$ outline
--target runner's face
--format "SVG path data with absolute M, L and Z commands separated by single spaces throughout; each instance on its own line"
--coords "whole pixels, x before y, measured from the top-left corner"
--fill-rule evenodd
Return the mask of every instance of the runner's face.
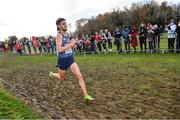
M 60 24 L 60 28 L 64 31 L 67 31 L 67 26 L 66 21 L 62 21 Z

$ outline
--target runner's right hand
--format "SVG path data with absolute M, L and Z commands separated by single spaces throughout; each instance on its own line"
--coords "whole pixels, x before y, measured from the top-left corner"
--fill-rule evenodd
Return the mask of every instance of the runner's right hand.
M 71 43 L 74 47 L 74 43 L 75 45 L 77 43 L 76 39 L 72 38 L 74 39 L 71 39 Z

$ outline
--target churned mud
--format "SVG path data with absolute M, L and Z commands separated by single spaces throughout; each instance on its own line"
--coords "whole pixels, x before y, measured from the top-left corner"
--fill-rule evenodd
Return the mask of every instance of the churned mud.
M 152 63 L 143 63 L 146 68 L 143 67 L 141 62 L 132 63 L 130 62 L 126 62 L 122 63 L 117 60 L 108 61 L 94 60 L 84 60 L 78 59 L 76 60 L 80 68 L 86 83 L 89 94 L 94 97 L 95 101 L 91 102 L 87 102 L 83 100 L 83 95 L 76 79 L 69 70 L 66 74 L 66 79 L 63 81 L 49 78 L 47 73 L 51 70 L 56 71 L 54 57 L 52 61 L 51 58 L 29 58 L 1 57 L 0 68 L 0 77 L 10 83 L 25 94 L 23 94 L 18 91 L 14 90 L 6 84 L 3 85 L 16 96 L 27 104 L 40 114 L 41 114 L 43 118 L 57 118 L 94 119 L 116 119 L 120 118 L 125 119 L 132 118 L 130 119 L 145 118 L 158 118 L 162 119 L 171 118 L 180 118 L 180 106 L 179 102 L 180 94 L 180 78 L 178 70 L 179 70 L 178 66 L 171 69 L 167 69 L 173 67 L 163 63 L 157 63 L 165 67 L 160 68 L 160 72 L 151 69 L 155 65 Z

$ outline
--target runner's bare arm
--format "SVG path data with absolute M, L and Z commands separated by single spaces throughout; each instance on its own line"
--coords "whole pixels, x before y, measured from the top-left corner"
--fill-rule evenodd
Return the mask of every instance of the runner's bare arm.
M 74 46 L 73 44 L 72 48 L 75 48 L 73 49 L 77 48 L 77 41 L 74 37 L 73 39 L 72 37 L 71 42 L 74 42 Z
M 58 52 L 62 52 L 74 46 L 75 42 L 75 41 L 72 40 L 71 42 L 62 47 L 62 42 L 63 36 L 61 34 L 57 34 L 56 41 L 56 45 Z

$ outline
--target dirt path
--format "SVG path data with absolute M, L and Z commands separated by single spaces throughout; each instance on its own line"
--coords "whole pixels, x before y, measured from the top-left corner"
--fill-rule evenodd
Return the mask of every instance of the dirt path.
M 21 64 L 23 69 L 14 69 L 9 66 L 0 69 L 0 77 L 4 78 L 13 85 L 19 90 L 26 94 L 26 95 L 23 95 L 18 92 L 13 90 L 8 86 L 6 84 L 6 88 L 12 91 L 17 96 L 31 106 L 38 112 L 42 114 L 46 118 L 61 118 L 60 115 L 66 118 L 83 119 L 118 119 L 120 118 L 125 119 L 132 118 L 130 119 L 145 118 L 159 118 L 163 119 L 170 118 L 180 118 L 179 109 L 179 95 L 180 91 L 179 80 L 178 82 L 179 77 L 175 74 L 174 76 L 168 75 L 164 76 L 163 74 L 143 71 L 140 72 L 136 66 L 136 64 L 131 64 L 131 67 L 126 70 L 129 65 L 119 64 L 111 68 L 107 66 L 101 66 L 105 63 L 94 63 L 89 66 L 85 66 L 83 62 L 80 63 L 80 67 L 86 81 L 86 83 L 91 95 L 93 95 L 96 100 L 93 102 L 84 102 L 81 91 L 79 87 L 78 82 L 74 76 L 68 71 L 66 75 L 66 81 L 59 81 L 52 79 L 48 79 L 48 73 L 49 69 L 54 69 L 52 63 L 47 62 L 46 64 L 42 63 L 32 64 Z M 44 105 L 56 114 L 54 114 L 40 105 Z M 27 99 L 28 96 L 34 100 Z M 137 76 L 138 72 L 142 73 Z M 114 65 L 114 62 L 110 63 Z M 13 63 L 10 65 L 13 66 Z M 111 70 L 111 73 L 108 72 Z

